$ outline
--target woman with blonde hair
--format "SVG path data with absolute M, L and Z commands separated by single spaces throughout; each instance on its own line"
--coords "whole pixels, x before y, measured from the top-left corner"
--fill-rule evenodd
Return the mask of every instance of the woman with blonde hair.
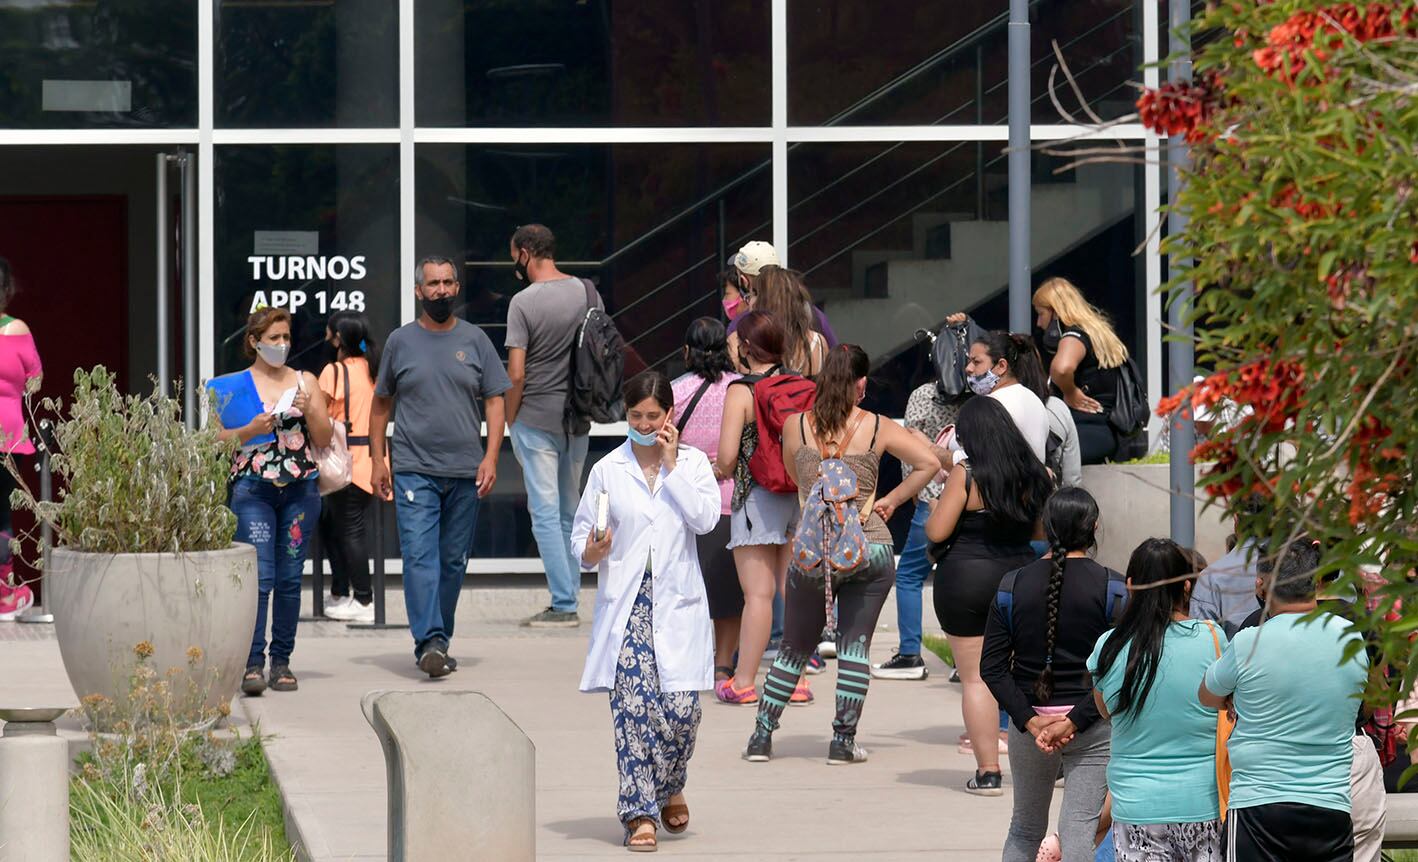
M 784 334 L 782 363 L 785 367 L 806 376 L 814 376 L 821 370 L 828 347 L 825 337 L 815 329 L 812 307 L 801 284 L 793 279 L 788 270 L 768 264 L 752 279 L 748 301 L 750 308 L 771 315 L 782 329 Z M 729 337 L 729 356 L 738 357 L 738 333 L 736 329 Z M 748 369 L 740 367 L 741 372 L 748 373 Z
M 1098 464 L 1107 461 L 1117 453 L 1120 441 L 1106 418 L 1116 402 L 1119 373 L 1130 355 L 1105 314 L 1086 301 L 1078 288 L 1066 279 L 1055 277 L 1045 281 L 1034 293 L 1032 304 L 1037 317 L 1036 324 L 1043 332 L 1043 353 L 1048 361 L 1050 381 L 1069 408 L 1077 428 L 1082 464 Z

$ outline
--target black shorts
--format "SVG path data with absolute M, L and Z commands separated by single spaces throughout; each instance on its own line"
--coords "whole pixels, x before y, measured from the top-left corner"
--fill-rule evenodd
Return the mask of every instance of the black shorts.
M 963 548 L 957 545 L 936 565 L 933 582 L 933 600 L 938 621 L 947 634 L 959 637 L 983 637 L 990 608 L 996 597 L 1001 580 L 1006 573 L 1033 562 L 1037 557 L 1028 547 L 1016 552 L 1002 548 L 1000 556 L 977 556 L 974 548 Z
M 709 534 L 697 536 L 697 549 L 706 589 L 710 617 L 715 620 L 736 618 L 742 615 L 744 600 L 732 552 L 725 547 L 729 543 L 731 518 L 723 515 L 717 526 Z
M 1228 811 L 1223 835 L 1226 862 L 1353 862 L 1353 828 L 1350 815 L 1346 812 L 1298 803 L 1279 802 Z

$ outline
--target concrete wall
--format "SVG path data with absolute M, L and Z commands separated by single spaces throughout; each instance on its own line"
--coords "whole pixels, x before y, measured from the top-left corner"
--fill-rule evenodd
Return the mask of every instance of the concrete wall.
M 1083 484 L 1098 501 L 1101 512 L 1100 542 L 1097 557 L 1100 562 L 1119 571 L 1124 571 L 1132 551 L 1148 537 L 1167 537 L 1170 527 L 1170 495 L 1168 490 L 1169 464 L 1148 464 L 1144 465 L 1104 465 L 1083 467 Z M 1197 491 L 1203 498 L 1196 500 L 1196 548 L 1209 561 L 1214 561 L 1225 553 L 1225 539 L 1234 529 L 1217 505 L 1204 509 L 1205 492 Z

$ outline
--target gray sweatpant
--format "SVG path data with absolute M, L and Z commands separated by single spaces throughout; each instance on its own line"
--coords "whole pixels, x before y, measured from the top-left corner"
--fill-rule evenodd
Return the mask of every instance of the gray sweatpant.
M 1059 827 L 1063 862 L 1092 862 L 1095 855 L 1094 839 L 1106 791 L 1106 769 L 1110 754 L 1111 724 L 1101 719 L 1057 753 L 1050 755 L 1039 750 L 1033 737 L 1011 725 L 1009 740 L 1009 758 L 1013 791 L 1013 814 L 1002 856 L 1003 862 L 1034 862 L 1040 843 L 1047 833 L 1051 801 L 1060 770 L 1065 780 Z

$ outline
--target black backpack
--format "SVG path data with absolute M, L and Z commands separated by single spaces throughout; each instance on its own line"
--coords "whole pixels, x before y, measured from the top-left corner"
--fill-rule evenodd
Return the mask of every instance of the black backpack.
M 1063 473 L 1062 450 L 1064 441 L 1062 437 L 1051 428 L 1046 439 L 1045 467 L 1051 472 L 1054 489 L 1062 487 L 1063 479 Z
M 1151 415 L 1145 385 L 1135 362 L 1129 356 L 1119 368 L 1113 369 L 1116 374 L 1116 401 L 1107 416 L 1108 423 L 1117 434 L 1123 437 L 1128 437 L 1146 425 Z
M 578 435 L 588 433 L 591 423 L 614 423 L 625 419 L 622 391 L 626 345 L 607 311 L 597 307 L 596 289 L 588 279 L 582 279 L 586 292 L 587 309 L 571 348 L 571 362 L 568 392 L 563 421 L 567 433 Z
M 968 346 L 985 332 L 968 317 L 962 324 L 944 324 L 934 337 L 931 352 L 933 365 L 937 374 L 937 389 L 944 400 L 954 398 L 968 391 L 968 383 L 965 369 L 968 362 Z M 923 330 L 922 335 L 929 334 Z

